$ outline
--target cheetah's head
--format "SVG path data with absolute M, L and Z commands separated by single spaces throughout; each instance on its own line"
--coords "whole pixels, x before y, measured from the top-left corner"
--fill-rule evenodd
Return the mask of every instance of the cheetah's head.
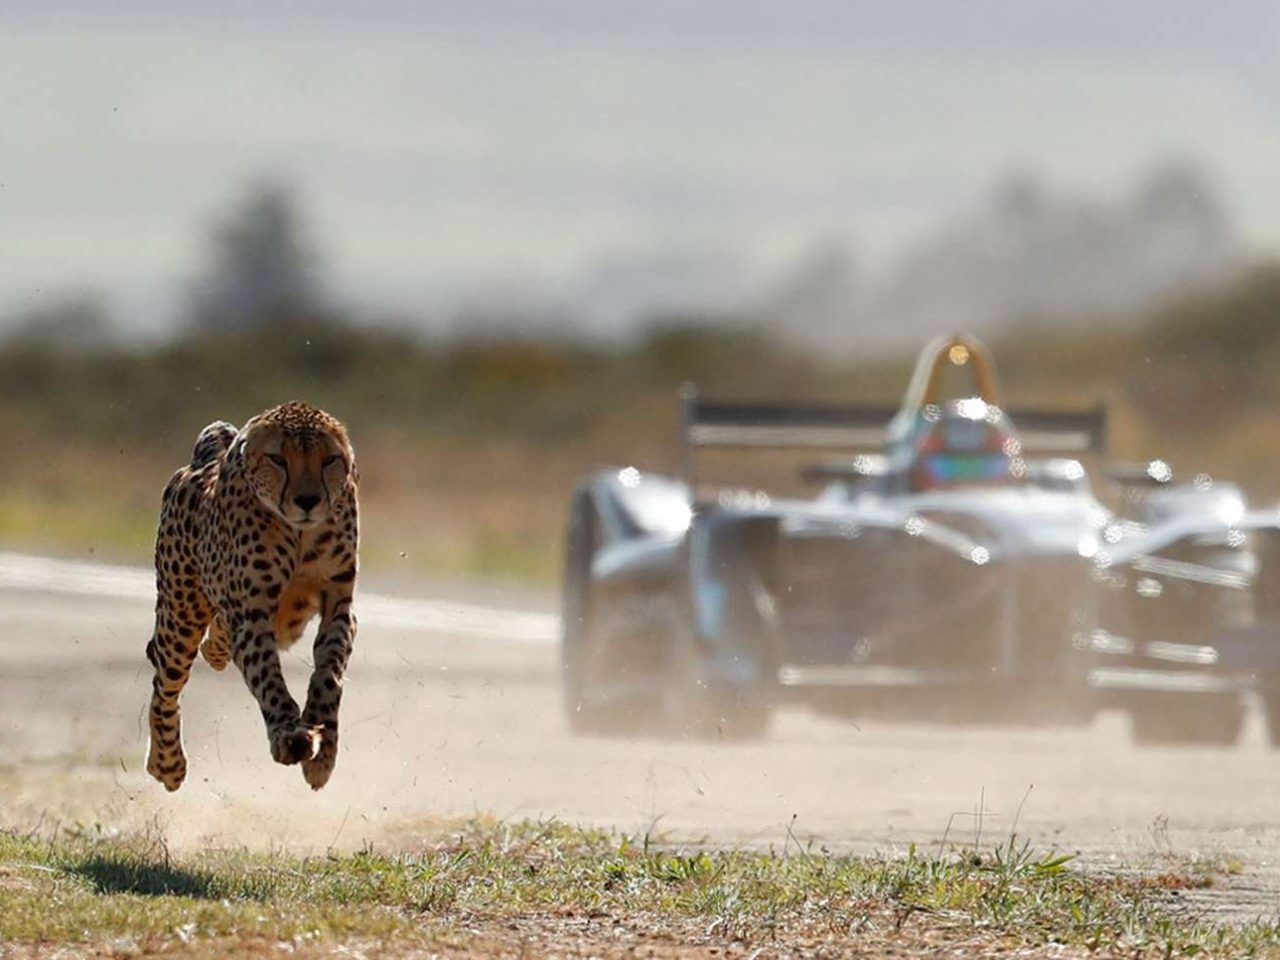
M 304 430 L 265 416 L 246 424 L 244 450 L 248 477 L 256 495 L 267 508 L 296 529 L 310 529 L 324 521 L 349 488 L 353 467 L 352 451 L 342 428 L 335 420 L 318 428 L 309 423 Z

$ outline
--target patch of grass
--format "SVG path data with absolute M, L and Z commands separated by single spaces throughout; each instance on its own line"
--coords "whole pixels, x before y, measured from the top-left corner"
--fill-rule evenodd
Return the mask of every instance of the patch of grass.
M 72 868 L 72 872 L 88 880 L 96 893 L 104 894 L 127 893 L 151 896 L 167 895 L 189 898 L 211 899 L 216 886 L 216 876 L 206 871 L 185 869 L 166 863 L 153 863 L 142 860 L 123 858 L 109 855 L 92 855 Z
M 374 431 L 360 438 L 359 455 L 362 472 L 362 566 L 370 572 L 431 574 L 551 584 L 559 574 L 564 508 L 575 476 L 590 465 L 587 459 L 562 461 L 546 457 L 534 444 L 519 440 L 463 444 L 453 441 L 416 438 L 397 431 Z M 25 450 L 21 465 L 0 464 L 0 548 L 150 565 L 163 485 L 190 451 L 181 449 L 165 454 L 121 449 L 95 441 L 36 435 L 29 425 L 15 425 L 16 446 Z
M 398 911 L 332 900 L 310 902 L 291 887 L 272 879 L 293 869 L 286 861 L 226 853 L 203 858 L 199 864 L 175 865 L 153 841 L 75 838 L 53 841 L 0 835 L 0 943 L 89 943 L 125 937 L 183 941 L 230 936 L 288 941 L 293 937 L 412 936 L 413 924 Z
M 32 550 L 67 553 L 83 559 L 90 557 L 118 558 L 141 563 L 148 559 L 153 546 L 158 510 L 137 508 L 100 492 L 81 497 L 54 498 L 17 490 L 0 492 L 0 543 Z
M 505 824 L 478 821 L 416 851 L 306 857 L 218 849 L 175 861 L 156 837 L 106 838 L 85 835 L 44 838 L 0 833 L 0 942 L 57 944 L 96 943 L 126 936 L 155 942 L 243 939 L 345 941 L 355 937 L 406 946 L 460 930 L 515 929 L 535 921 L 547 943 L 571 934 L 580 918 L 602 918 L 678 942 L 805 944 L 833 941 L 851 950 L 901 940 L 903 948 L 981 941 L 1031 949 L 1057 943 L 1079 951 L 1174 956 L 1280 954 L 1280 928 L 1273 922 L 1231 927 L 1179 914 L 1168 907 L 1168 890 L 1201 882 L 1199 875 L 1097 876 L 1073 868 L 1069 857 L 1035 851 L 1013 839 L 998 850 L 927 856 L 914 849 L 900 858 L 856 858 L 807 849 L 782 853 L 671 848 L 640 838 L 546 822 Z

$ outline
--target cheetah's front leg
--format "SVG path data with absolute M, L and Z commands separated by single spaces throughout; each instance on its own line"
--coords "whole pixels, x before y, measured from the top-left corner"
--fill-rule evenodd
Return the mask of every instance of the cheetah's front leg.
M 188 679 L 204 626 L 194 621 L 182 619 L 163 602 L 158 605 L 153 636 L 146 649 L 147 656 L 155 669 L 149 713 L 150 738 L 146 770 L 171 793 L 181 787 L 187 772 L 187 763 L 182 743 L 179 697 Z
M 314 669 L 310 680 L 303 722 L 313 729 L 319 729 L 321 738 L 318 754 L 302 763 L 304 777 L 313 790 L 319 790 L 328 782 L 336 762 L 338 743 L 338 717 L 345 671 L 352 651 L 357 630 L 357 622 L 351 607 L 353 596 L 352 582 L 332 584 L 325 593 L 322 612 L 322 620 L 314 647 Z
M 313 758 L 321 746 L 318 732 L 301 724 L 299 707 L 285 685 L 272 624 L 273 618 L 267 610 L 253 609 L 246 612 L 233 628 L 232 657 L 259 705 L 267 730 L 272 757 L 276 762 L 288 765 Z

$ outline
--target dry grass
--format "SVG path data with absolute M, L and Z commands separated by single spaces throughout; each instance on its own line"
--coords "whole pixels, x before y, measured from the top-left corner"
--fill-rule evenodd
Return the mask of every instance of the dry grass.
M 997 850 L 889 859 L 836 856 L 805 848 L 772 853 L 673 849 L 646 838 L 570 828 L 554 822 L 499 824 L 477 821 L 408 852 L 307 857 L 215 850 L 175 859 L 156 836 L 113 839 L 87 835 L 37 837 L 0 834 L 0 945 L 13 956 L 124 956 L 166 954 L 224 957 L 285 953 L 304 956 L 358 951 L 371 956 L 477 956 L 826 957 L 949 954 L 968 957 L 1054 954 L 1058 956 L 1260 956 L 1280 952 L 1280 928 L 1273 924 L 1228 927 L 1181 916 L 1168 908 L 1168 891 L 1208 882 L 1203 873 L 1172 869 L 1152 878 L 1091 875 L 1072 869 L 1067 858 L 1033 852 L 1012 838 Z
M 580 458 L 549 457 L 522 442 L 499 439 L 468 446 L 388 432 L 357 439 L 362 473 L 362 558 L 368 570 L 449 573 L 459 576 L 550 582 L 556 575 L 564 507 L 577 470 L 586 468 Z M 31 458 L 0 475 L 0 547 L 146 564 L 150 558 L 161 489 L 178 462 L 167 462 L 154 452 L 64 444 L 47 437 L 23 438 Z

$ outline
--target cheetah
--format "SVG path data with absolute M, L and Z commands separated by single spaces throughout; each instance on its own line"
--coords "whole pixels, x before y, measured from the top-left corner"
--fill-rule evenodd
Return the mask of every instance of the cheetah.
M 337 419 L 308 404 L 294 400 L 251 418 L 241 430 L 222 420 L 208 425 L 198 436 L 190 464 L 176 471 L 164 490 L 155 553 L 157 596 L 154 633 L 145 651 L 155 670 L 149 716 L 148 773 L 172 792 L 182 786 L 188 767 L 182 744 L 179 699 L 199 650 L 215 671 L 234 661 L 261 710 L 273 759 L 282 764 L 300 764 L 306 782 L 316 791 L 327 783 L 335 765 L 338 746 L 338 715 L 344 676 L 357 631 L 353 602 L 358 566 L 358 474 L 346 430 Z M 316 614 L 321 618 L 314 645 L 314 667 L 301 711 L 284 683 L 278 652 L 295 642 Z

